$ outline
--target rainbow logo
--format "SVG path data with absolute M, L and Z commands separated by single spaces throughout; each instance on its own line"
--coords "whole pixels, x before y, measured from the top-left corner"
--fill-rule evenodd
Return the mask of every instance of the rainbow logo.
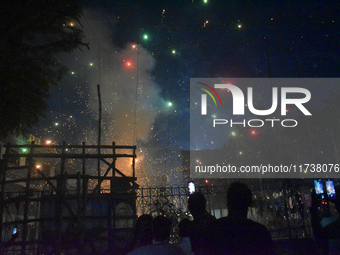
M 198 83 L 203 85 L 210 89 L 217 97 L 222 107 L 222 102 L 220 97 L 216 90 L 211 86 L 202 82 L 198 82 Z M 217 103 L 214 97 L 210 91 L 204 88 L 199 88 L 208 94 L 213 100 L 215 104 L 216 107 L 217 105 Z

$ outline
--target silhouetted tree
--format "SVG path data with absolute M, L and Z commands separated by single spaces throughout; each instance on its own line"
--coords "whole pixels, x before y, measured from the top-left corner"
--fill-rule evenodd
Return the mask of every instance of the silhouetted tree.
M 49 95 L 49 89 L 51 85 L 56 83 L 67 69 L 58 59 L 58 53 L 69 52 L 77 48 L 81 48 L 88 45 L 82 41 L 84 37 L 79 20 L 82 12 L 82 7 L 78 0 L 1 0 L 0 5 L 0 100 L 0 139 L 10 134 L 18 135 L 27 133 L 32 126 L 37 124 L 47 108 L 46 100 Z

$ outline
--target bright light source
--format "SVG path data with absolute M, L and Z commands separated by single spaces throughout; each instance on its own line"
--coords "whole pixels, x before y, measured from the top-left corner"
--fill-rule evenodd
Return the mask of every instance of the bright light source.
M 143 37 L 144 40 L 147 40 L 148 39 L 148 35 L 146 34 L 144 34 Z
M 52 142 L 52 140 L 46 140 L 45 143 L 46 145 L 50 145 Z
M 37 170 L 38 169 L 41 169 L 41 165 L 39 164 L 35 166 Z
M 131 68 L 133 66 L 132 62 L 128 61 L 125 61 L 124 59 L 125 65 L 127 68 Z
M 173 105 L 172 102 L 168 102 L 168 106 L 171 107 Z
M 172 54 L 176 54 L 176 50 L 172 50 Z

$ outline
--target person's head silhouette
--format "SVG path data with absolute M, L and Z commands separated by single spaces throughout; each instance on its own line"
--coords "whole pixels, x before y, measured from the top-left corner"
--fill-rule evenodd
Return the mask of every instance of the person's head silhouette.
M 198 192 L 195 192 L 189 196 L 188 203 L 188 208 L 191 214 L 192 214 L 194 218 L 206 212 L 206 205 L 207 201 L 202 193 Z
M 153 218 L 152 216 L 147 214 L 142 214 L 144 215 L 139 216 L 136 222 L 135 231 L 135 242 L 137 242 L 137 246 L 147 245 L 148 244 L 152 243 L 153 237 Z
M 167 240 L 170 236 L 171 228 L 171 221 L 166 217 L 162 215 L 158 215 L 158 216 L 154 218 L 153 222 L 154 240 L 157 241 L 163 241 Z
M 233 217 L 240 218 L 246 218 L 247 216 L 248 209 L 251 205 L 252 199 L 252 193 L 250 189 L 248 188 L 246 184 L 238 182 L 233 182 L 229 187 L 227 193 L 227 202 L 228 214 Z

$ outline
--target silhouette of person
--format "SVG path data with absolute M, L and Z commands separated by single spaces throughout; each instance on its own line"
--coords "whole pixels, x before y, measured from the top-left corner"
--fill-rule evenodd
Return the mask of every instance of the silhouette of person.
M 206 207 L 207 201 L 203 194 L 199 192 L 195 192 L 189 196 L 188 203 L 188 208 L 194 219 L 193 222 L 192 231 L 190 231 L 190 238 L 193 252 L 196 254 L 205 254 L 204 252 L 206 244 L 206 236 L 208 227 L 212 222 L 216 220 L 216 218 L 207 212 Z
M 312 191 L 312 204 L 310 209 L 311 215 L 311 222 L 313 231 L 313 235 L 319 247 L 324 254 L 340 254 L 340 217 L 339 219 L 340 211 L 340 186 L 338 186 L 335 193 L 336 195 L 335 200 L 332 201 L 338 214 L 337 216 L 331 216 L 329 209 L 330 208 L 321 208 L 320 202 L 316 196 L 315 190 Z M 322 217 L 319 215 L 323 213 L 323 209 L 325 210 L 329 217 L 320 218 Z M 320 207 L 320 212 L 318 211 Z
M 153 242 L 147 246 L 143 246 L 129 254 L 133 255 L 137 254 L 142 255 L 184 255 L 184 254 L 181 248 L 176 246 L 169 243 L 169 239 L 171 230 L 171 221 L 166 217 L 160 215 L 153 219 Z
M 127 254 L 131 255 L 136 254 L 141 254 L 138 252 L 144 248 L 141 247 L 144 247 L 152 243 L 153 239 L 153 218 L 152 216 L 147 214 L 142 214 L 144 215 L 139 216 L 136 222 L 136 224 L 134 232 L 134 238 L 133 251 Z
M 247 218 L 248 209 L 251 205 L 252 199 L 252 192 L 244 183 L 234 182 L 229 187 L 227 193 L 227 200 L 228 216 L 219 219 L 212 223 L 208 231 L 209 246 L 205 254 L 230 254 L 234 255 L 245 254 L 274 254 L 271 236 L 269 232 L 265 226 L 259 223 L 253 221 Z
M 177 244 L 176 245 L 180 247 L 183 251 L 185 255 L 194 255 L 194 253 L 192 250 L 190 237 L 192 229 L 193 229 L 193 222 L 188 219 L 185 218 L 181 220 L 178 225 L 179 232 L 178 234 L 180 238 Z

